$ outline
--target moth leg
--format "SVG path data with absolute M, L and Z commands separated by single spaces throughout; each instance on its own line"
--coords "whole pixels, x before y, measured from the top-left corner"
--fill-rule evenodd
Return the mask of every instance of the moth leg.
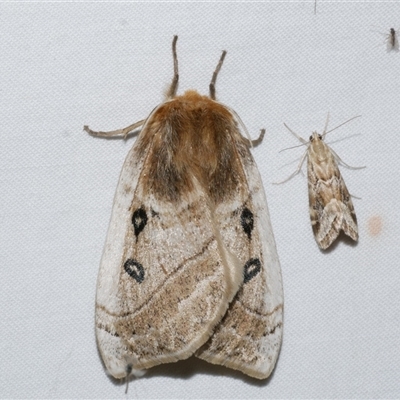
M 86 124 L 83 129 L 89 134 L 93 136 L 100 137 L 111 137 L 118 136 L 122 135 L 126 139 L 127 135 L 136 129 L 144 124 L 145 120 L 141 120 L 125 128 L 120 129 L 112 131 L 102 132 L 104 131 L 94 131 L 90 129 Z
M 366 166 L 356 167 L 351 166 L 344 162 L 332 148 L 330 148 L 330 149 L 338 163 L 344 166 L 349 169 L 357 170 L 358 169 L 362 169 L 366 168 Z
M 222 53 L 222 54 L 215 70 L 213 74 L 212 79 L 209 85 L 210 98 L 213 100 L 217 99 L 216 98 L 215 91 L 215 86 L 216 80 L 223 63 L 225 57 L 227 53 L 225 50 Z
M 262 143 L 266 130 L 265 129 L 261 129 L 258 138 L 257 138 L 253 140 L 249 140 L 251 147 L 253 147 L 257 146 Z
M 167 99 L 171 99 L 175 97 L 178 85 L 179 80 L 178 61 L 177 56 L 176 45 L 178 38 L 177 34 L 173 37 L 172 48 L 174 67 L 174 74 L 173 79 L 169 88 L 166 94 Z
M 307 150 L 303 155 L 296 170 L 287 178 L 285 180 L 278 182 L 273 182 L 273 184 L 278 185 L 278 184 L 282 184 L 288 181 L 296 175 L 301 171 L 302 164 L 304 163 L 305 158 L 307 154 Z
M 246 143 L 249 148 L 252 148 L 261 144 L 263 140 L 266 131 L 264 130 L 266 129 L 261 129 L 258 138 L 252 140 L 246 128 L 243 124 L 239 117 L 238 119 L 239 121 L 242 126 L 243 130 L 244 130 L 247 137 L 244 137 L 243 135 L 243 139 Z

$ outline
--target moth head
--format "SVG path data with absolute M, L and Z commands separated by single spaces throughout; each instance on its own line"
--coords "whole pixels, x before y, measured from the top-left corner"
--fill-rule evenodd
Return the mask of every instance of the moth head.
M 314 131 L 310 137 L 309 136 L 309 140 L 312 144 L 313 141 L 317 139 L 317 140 L 321 140 L 323 139 L 322 135 L 321 135 Z

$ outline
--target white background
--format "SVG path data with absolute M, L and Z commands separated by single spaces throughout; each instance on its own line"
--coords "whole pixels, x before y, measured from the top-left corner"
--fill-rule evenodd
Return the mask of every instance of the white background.
M 102 130 L 119 129 L 145 117 L 161 101 L 172 76 L 171 40 L 174 34 L 179 34 L 180 92 L 193 87 L 206 95 L 213 70 L 223 49 L 229 51 L 216 85 L 219 100 L 236 110 L 254 138 L 262 127 L 268 130 L 263 143 L 253 151 L 264 181 L 282 269 L 285 297 L 284 343 L 272 378 L 260 382 L 236 372 L 194 359 L 151 369 L 143 378 L 131 381 L 127 398 L 400 398 L 400 233 L 399 214 L 400 126 L 400 53 L 386 53 L 384 34 L 400 26 L 400 2 L 319 2 L 314 16 L 314 2 L 258 3 L 7 3 L 0 4 L 0 246 L 0 393 L 1 397 L 58 398 L 95 398 L 124 397 L 124 385 L 106 376 L 96 347 L 94 329 L 94 303 L 97 271 L 103 247 L 115 189 L 124 158 L 134 141 L 94 139 L 82 131 L 83 125 Z M 322 131 L 328 110 L 331 114 L 331 128 L 360 113 L 362 117 L 327 135 L 327 140 L 347 164 L 368 167 L 362 170 L 341 169 L 348 187 L 353 196 L 359 223 L 360 239 L 357 245 L 341 239 L 327 252 L 320 251 L 313 237 L 309 219 L 306 177 L 300 174 L 285 184 L 275 186 L 270 183 L 286 179 L 295 169 L 305 147 L 278 152 L 299 143 L 283 126 L 283 122 L 307 139 L 313 130 Z

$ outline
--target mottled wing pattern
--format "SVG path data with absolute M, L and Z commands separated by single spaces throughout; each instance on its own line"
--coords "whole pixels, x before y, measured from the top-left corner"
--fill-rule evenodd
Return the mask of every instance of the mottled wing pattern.
M 144 369 L 159 364 L 186 358 L 208 340 L 215 326 L 225 313 L 242 280 L 243 268 L 227 249 L 216 230 L 208 200 L 197 182 L 192 182 L 193 190 L 184 198 L 173 203 L 156 198 L 152 189 L 145 185 L 151 165 L 147 162 L 154 149 L 153 139 L 162 140 L 162 133 L 166 126 L 157 126 L 151 116 L 125 161 L 118 184 L 108 233 L 99 273 L 96 306 L 96 329 L 99 348 L 107 368 L 114 377 L 122 378 L 132 370 Z
M 327 249 L 337 238 L 341 230 L 347 235 L 357 242 L 358 234 L 357 221 L 352 200 L 341 174 L 334 156 L 328 146 L 322 142 L 319 143 L 324 146 L 325 157 L 327 161 L 323 169 L 312 157 L 308 156 L 308 181 L 310 212 L 310 216 L 314 234 L 317 242 L 322 249 Z
M 223 241 L 230 252 L 239 259 L 244 267 L 244 282 L 231 304 L 226 314 L 210 339 L 195 355 L 211 363 L 224 365 L 260 379 L 268 377 L 273 369 L 279 353 L 282 335 L 283 295 L 280 267 L 264 192 L 260 176 L 248 146 L 244 146 L 239 130 L 235 128 L 230 134 L 237 150 L 237 156 L 241 160 L 242 171 L 231 171 L 244 175 L 244 187 L 233 194 L 232 198 L 218 205 L 215 212 L 215 219 Z

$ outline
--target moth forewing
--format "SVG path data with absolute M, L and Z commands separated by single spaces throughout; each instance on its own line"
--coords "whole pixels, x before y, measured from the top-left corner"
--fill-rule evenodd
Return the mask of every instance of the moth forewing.
M 258 379 L 265 379 L 270 375 L 275 365 L 281 344 L 283 324 L 283 294 L 279 262 L 272 230 L 264 191 L 259 173 L 250 152 L 246 152 L 241 158 L 248 186 L 247 199 L 243 199 L 235 214 L 230 216 L 227 212 L 231 207 L 227 204 L 221 204 L 219 214 L 221 231 L 224 241 L 231 250 L 244 263 L 244 282 L 237 295 L 232 302 L 226 314 L 210 339 L 195 355 L 214 364 L 220 364 L 243 372 Z
M 283 300 L 280 267 L 261 180 L 249 148 L 249 141 L 241 135 L 236 118 L 229 108 L 215 101 L 215 82 L 226 51 L 221 57 L 210 84 L 210 96 L 203 96 L 192 89 L 177 97 L 178 75 L 175 36 L 173 43 L 174 78 L 167 95 L 167 101 L 156 108 L 145 121 L 136 143 L 128 154 L 122 169 L 115 196 L 111 219 L 98 277 L 96 304 L 96 332 L 99 349 L 107 369 L 115 378 L 122 378 L 134 371 L 187 358 L 194 354 L 212 363 L 226 365 L 258 378 L 266 378 L 274 367 L 281 344 Z M 84 127 L 89 134 L 105 136 L 126 135 L 144 121 L 124 129 L 108 132 L 96 132 Z

